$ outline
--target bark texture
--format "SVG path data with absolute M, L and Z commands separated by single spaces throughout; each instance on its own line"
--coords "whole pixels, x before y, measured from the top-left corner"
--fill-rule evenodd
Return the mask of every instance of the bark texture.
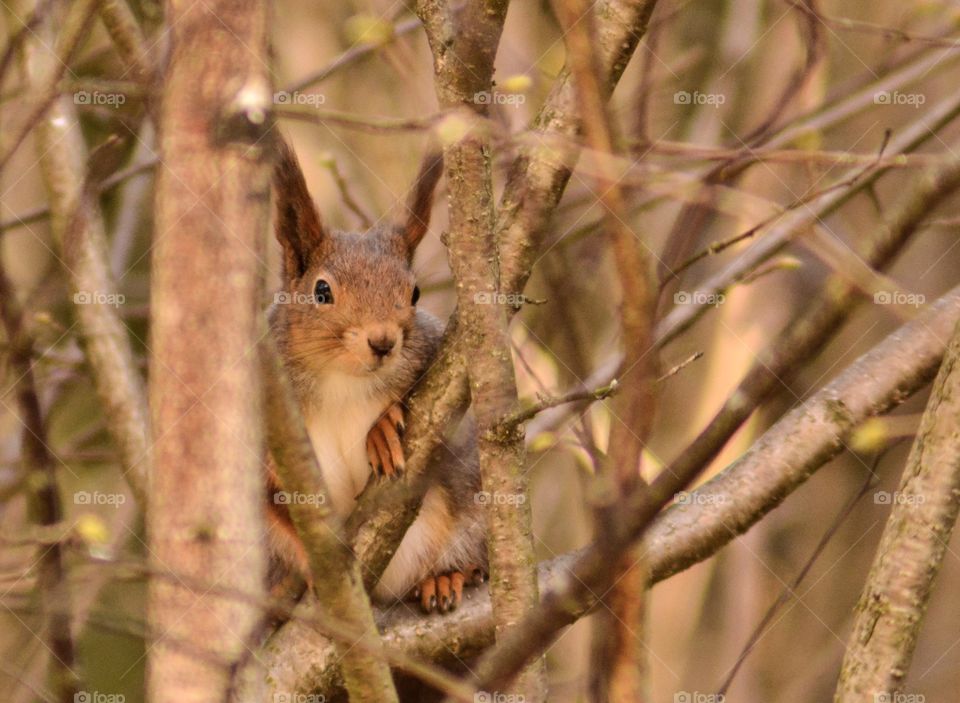
M 927 605 L 960 509 L 960 329 L 959 325 L 954 332 L 934 385 L 897 492 L 893 494 L 892 509 L 856 611 L 856 618 L 844 659 L 835 699 L 839 703 L 866 700 L 893 700 L 903 690 Z
M 217 586 L 262 598 L 266 568 L 263 515 L 262 437 L 259 395 L 260 382 L 258 354 L 262 256 L 268 222 L 270 167 L 261 144 L 267 133 L 272 94 L 267 69 L 267 4 L 250 0 L 203 3 L 175 0 L 167 6 L 171 48 L 161 108 L 161 164 L 158 172 L 151 294 L 150 389 L 155 465 L 147 516 L 151 567 L 175 578 L 151 579 L 148 604 L 150 641 L 147 678 L 148 698 L 154 702 L 201 703 L 228 699 L 233 669 L 195 656 L 177 642 L 200 642 L 218 660 L 238 664 L 257 643 L 255 631 L 262 614 L 255 606 L 223 595 Z

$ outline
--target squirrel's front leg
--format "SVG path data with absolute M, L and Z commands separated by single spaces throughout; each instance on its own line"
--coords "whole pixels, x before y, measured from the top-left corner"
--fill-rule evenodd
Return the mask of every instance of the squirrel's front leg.
M 400 402 L 392 404 L 381 416 L 371 428 L 367 436 L 366 446 L 368 461 L 374 473 L 380 478 L 386 477 L 395 478 L 402 476 L 405 464 L 401 440 L 404 429 L 403 408 Z

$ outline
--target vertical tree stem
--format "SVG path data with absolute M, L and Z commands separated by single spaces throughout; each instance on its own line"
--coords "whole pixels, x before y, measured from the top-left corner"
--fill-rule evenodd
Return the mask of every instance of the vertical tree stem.
M 217 585 L 262 598 L 266 573 L 263 514 L 262 436 L 259 391 L 260 270 L 268 218 L 270 169 L 262 144 L 268 129 L 272 93 L 267 68 L 267 4 L 256 0 L 219 0 L 203 3 L 175 0 L 167 5 L 172 49 L 162 99 L 160 132 L 162 160 L 157 183 L 155 247 L 152 256 L 150 390 L 155 462 L 147 520 L 151 567 L 209 587 L 193 588 L 175 579 L 150 579 L 147 619 L 152 637 L 148 651 L 147 696 L 155 703 L 206 703 L 225 700 L 232 686 L 232 670 L 193 656 L 179 641 L 200 645 L 217 660 L 239 663 L 252 646 L 262 615 L 254 605 L 222 595 Z
M 940 568 L 960 507 L 960 329 L 957 325 L 936 379 L 887 522 L 873 564 L 856 610 L 856 618 L 844 659 L 835 698 L 838 703 L 868 700 L 892 700 L 903 689 L 935 578 Z
M 595 21 L 592 6 L 584 0 L 556 0 L 557 13 L 566 31 L 567 63 L 573 79 L 584 139 L 598 162 L 596 188 L 620 286 L 620 318 L 624 355 L 620 370 L 620 392 L 611 404 L 613 416 L 608 454 L 601 463 L 594 517 L 595 529 L 594 542 L 601 547 L 620 530 L 629 509 L 627 499 L 633 492 L 646 490 L 639 472 L 642 450 L 652 424 L 654 408 L 654 385 L 657 374 L 656 354 L 653 345 L 653 329 L 657 289 L 650 247 L 628 225 L 629 213 L 616 170 L 614 156 L 619 153 L 615 129 L 607 109 L 609 88 L 601 78 L 602 63 L 594 48 Z M 614 586 L 603 594 L 594 629 L 591 681 L 592 698 L 597 701 L 638 702 L 645 699 L 644 618 L 646 568 L 638 550 L 611 551 L 607 556 L 610 567 L 619 574 Z
M 525 470 L 525 443 L 522 431 L 496 432 L 499 421 L 517 407 L 517 389 L 508 335 L 506 307 L 496 304 L 500 274 L 494 235 L 495 218 L 489 138 L 473 128 L 467 136 L 444 149 L 450 196 L 450 228 L 447 253 L 457 290 L 457 324 L 463 335 L 462 353 L 469 369 L 470 390 L 478 426 L 478 445 L 483 489 L 494 498 L 486 505 L 493 609 L 498 635 L 512 627 L 537 603 L 538 595 Z M 475 96 L 492 91 L 493 64 L 508 3 L 504 0 L 490 0 L 454 7 L 443 1 L 423 0 L 418 6 L 434 56 L 436 90 L 442 110 L 462 107 L 483 114 L 486 105 Z M 523 672 L 508 693 L 521 694 L 528 703 L 536 703 L 545 697 L 545 668 L 541 659 Z

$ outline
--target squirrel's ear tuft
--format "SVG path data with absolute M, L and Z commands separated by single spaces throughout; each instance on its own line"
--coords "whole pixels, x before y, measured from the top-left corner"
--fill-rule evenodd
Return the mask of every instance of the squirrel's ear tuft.
M 409 200 L 406 206 L 407 218 L 401 230 L 402 237 L 408 253 L 408 258 L 412 259 L 415 250 L 428 229 L 436 186 L 443 172 L 443 154 L 439 151 L 428 153 L 422 164 Z
M 275 234 L 283 250 L 284 282 L 299 277 L 305 273 L 311 260 L 321 255 L 328 240 L 320 218 L 306 185 L 304 177 L 295 154 L 283 137 L 277 137 L 277 157 L 273 177 L 275 191 L 276 211 Z

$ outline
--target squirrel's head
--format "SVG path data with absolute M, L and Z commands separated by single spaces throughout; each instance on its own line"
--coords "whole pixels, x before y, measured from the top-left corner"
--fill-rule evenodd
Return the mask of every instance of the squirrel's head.
M 330 231 L 323 225 L 292 149 L 281 138 L 274 176 L 276 195 L 276 235 L 283 252 L 283 290 L 276 296 L 275 325 L 279 325 L 286 360 L 314 372 L 340 372 L 356 376 L 386 374 L 401 361 L 403 345 L 414 322 L 419 291 L 411 266 L 414 252 L 427 230 L 435 187 L 442 172 L 442 155 L 436 154 L 425 160 L 406 207 L 406 217 L 400 224 L 384 224 L 362 233 Z

